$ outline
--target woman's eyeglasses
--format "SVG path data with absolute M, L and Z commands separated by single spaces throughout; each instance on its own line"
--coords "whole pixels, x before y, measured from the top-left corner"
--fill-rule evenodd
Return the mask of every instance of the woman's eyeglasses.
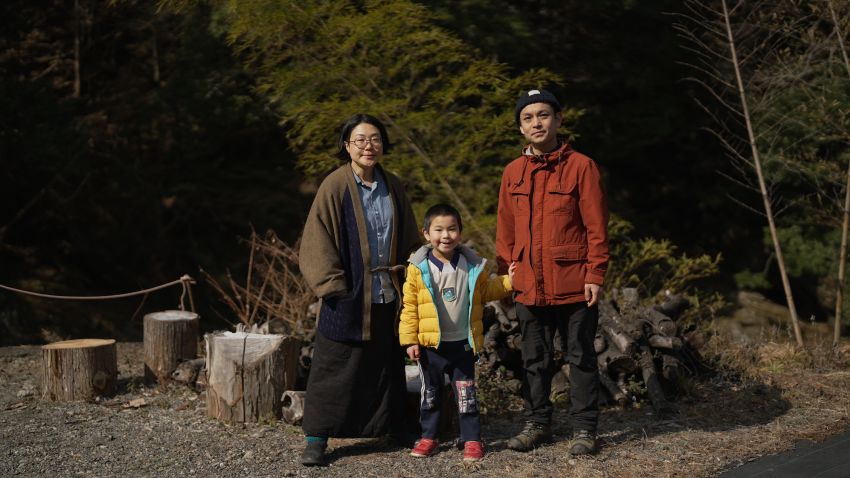
M 347 142 L 350 144 L 354 144 L 357 148 L 362 150 L 366 148 L 367 144 L 371 144 L 373 148 L 377 149 L 382 146 L 382 139 L 378 136 L 373 137 L 368 139 L 363 137 L 357 138 Z

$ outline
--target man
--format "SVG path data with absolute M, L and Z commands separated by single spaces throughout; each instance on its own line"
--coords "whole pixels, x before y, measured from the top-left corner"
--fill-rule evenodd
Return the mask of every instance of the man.
M 551 438 L 551 420 L 553 409 L 550 399 L 551 381 L 555 372 L 553 338 L 557 329 L 565 346 L 565 356 L 570 365 L 570 413 L 573 429 L 570 453 L 576 455 L 595 453 L 597 449 L 598 395 L 599 381 L 593 344 L 598 322 L 598 301 L 608 263 L 607 208 L 599 170 L 593 160 L 573 150 L 557 133 L 563 119 L 560 104 L 553 94 L 544 90 L 531 90 L 520 96 L 515 109 L 515 118 L 521 132 L 529 143 L 520 156 L 505 167 L 499 195 L 497 231 L 497 257 L 502 274 L 513 261 L 518 264 L 514 279 L 515 299 L 522 337 L 521 351 L 525 373 L 522 390 L 525 409 L 526 427 L 506 444 L 510 449 L 528 451 Z

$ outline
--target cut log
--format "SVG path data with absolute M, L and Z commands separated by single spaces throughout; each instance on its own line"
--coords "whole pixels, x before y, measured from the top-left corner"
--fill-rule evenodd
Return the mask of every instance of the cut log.
M 608 392 L 614 401 L 621 407 L 625 407 L 628 402 L 628 396 L 621 390 L 620 390 L 616 382 L 606 373 L 600 370 L 599 375 L 600 383 L 604 389 Z
M 171 375 L 171 379 L 177 382 L 186 384 L 191 386 L 196 384 L 200 375 L 206 364 L 205 357 L 184 361 L 178 364 L 178 365 Z
M 300 425 L 303 419 L 305 391 L 299 391 L 287 390 L 282 397 L 282 418 L 285 423 L 293 425 Z
M 168 381 L 179 364 L 184 361 L 195 359 L 197 355 L 198 328 L 199 316 L 194 313 L 186 311 L 171 310 L 144 315 L 144 375 L 147 382 L 157 381 L 161 383 Z
M 115 339 L 80 339 L 53 343 L 42 346 L 42 397 L 47 400 L 58 401 L 92 400 L 97 396 L 112 396 L 117 388 L 117 357 Z
M 653 335 L 648 338 L 648 344 L 652 347 L 658 349 L 679 349 L 683 346 L 683 342 L 680 338 L 663 335 Z
M 209 416 L 228 422 L 256 422 L 262 420 L 280 419 L 281 415 L 281 398 L 285 390 L 293 388 L 296 380 L 296 370 L 302 342 L 292 337 L 245 333 L 218 332 L 205 335 L 207 364 L 207 411 Z
M 667 417 L 675 411 L 672 405 L 667 399 L 664 394 L 654 363 L 651 350 L 648 346 L 641 346 L 639 362 L 642 370 L 642 375 L 650 401 L 657 414 L 662 417 Z

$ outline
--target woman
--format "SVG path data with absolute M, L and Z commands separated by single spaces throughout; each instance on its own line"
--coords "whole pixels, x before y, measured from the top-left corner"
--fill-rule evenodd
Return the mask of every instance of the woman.
M 359 114 L 349 119 L 343 127 L 338 142 L 338 155 L 345 163 L 327 176 L 320 186 L 308 215 L 300 247 L 300 269 L 313 290 L 322 301 L 319 313 L 311 369 L 307 385 L 303 425 L 307 443 L 301 459 L 303 465 L 323 465 L 328 437 L 374 437 L 390 433 L 402 433 L 403 419 L 404 380 L 403 357 L 395 332 L 401 295 L 401 277 L 390 267 L 404 263 L 411 251 L 419 245 L 418 230 L 412 210 L 399 179 L 382 168 L 379 163 L 384 153 L 389 152 L 390 145 L 385 126 L 371 115 Z

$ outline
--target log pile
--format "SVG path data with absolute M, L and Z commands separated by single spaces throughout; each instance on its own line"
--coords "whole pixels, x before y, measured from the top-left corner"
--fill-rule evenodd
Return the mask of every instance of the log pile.
M 703 362 L 698 351 L 703 342 L 702 334 L 696 329 L 681 327 L 676 321 L 690 305 L 685 298 L 671 294 L 661 303 L 648 307 L 640 305 L 637 289 L 612 290 L 612 297 L 601 302 L 598 328 L 594 346 L 597 353 L 602 396 L 603 400 L 625 406 L 638 400 L 633 389 L 644 389 L 657 414 L 664 415 L 672 412 L 673 408 L 667 397 L 669 393 L 675 393 L 681 377 L 703 374 L 710 370 Z M 519 391 L 523 372 L 519 348 L 521 343 L 519 324 L 514 309 L 509 303 L 499 301 L 487 304 L 484 317 L 485 340 L 479 363 L 481 374 L 504 382 L 505 387 L 514 392 Z M 552 383 L 553 396 L 565 393 L 568 388 L 569 367 L 562 354 L 563 344 L 556 333 L 555 344 L 555 358 L 558 369 Z

